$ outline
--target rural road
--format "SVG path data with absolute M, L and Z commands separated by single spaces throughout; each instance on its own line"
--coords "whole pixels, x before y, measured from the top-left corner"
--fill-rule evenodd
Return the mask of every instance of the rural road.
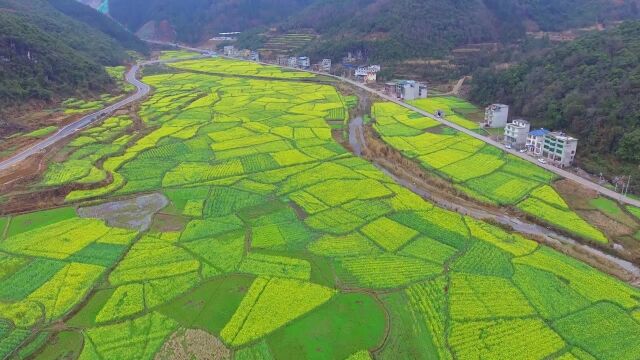
M 435 120 L 445 125 L 498 148 L 510 154 L 554 173 L 561 177 L 571 180 L 587 188 L 625 204 L 640 207 L 640 201 L 628 197 L 572 173 L 549 164 L 543 164 L 537 161 L 537 159 L 521 153 L 512 149 L 506 149 L 502 144 L 482 135 L 458 125 L 443 118 L 438 117 L 431 113 L 427 112 L 380 91 L 368 87 L 361 83 L 348 79 L 330 74 L 292 68 L 269 63 L 260 62 L 261 64 L 280 67 L 300 71 L 304 71 L 318 75 L 328 76 L 350 84 L 386 100 L 418 113 L 424 116 Z M 210 55 L 211 51 L 188 47 L 177 44 L 158 42 L 151 43 L 171 46 L 182 49 L 199 53 L 205 55 Z M 465 78 L 459 81 L 460 87 Z
M 125 80 L 136 87 L 136 92 L 126 98 L 103 109 L 85 116 L 78 120 L 61 128 L 55 133 L 47 138 L 25 149 L 21 150 L 7 159 L 0 162 L 0 171 L 9 169 L 31 156 L 43 151 L 50 146 L 95 122 L 105 118 L 117 110 L 123 107 L 139 100 L 147 96 L 151 89 L 151 87 L 137 79 L 136 75 L 141 68 L 147 65 L 166 63 L 189 59 L 170 59 L 162 60 L 148 61 L 133 65 L 125 75 Z M 192 59 L 201 58 L 199 56 Z M 194 49 L 188 49 L 193 51 Z
M 151 88 L 137 79 L 136 75 L 142 65 L 145 65 L 149 63 L 144 63 L 140 65 L 134 65 L 125 75 L 126 81 L 136 87 L 136 92 L 130 96 L 101 110 L 85 116 L 78 120 L 59 129 L 56 133 L 41 141 L 17 153 L 0 163 L 0 171 L 6 170 L 16 165 L 27 158 L 44 150 L 48 147 L 80 130 L 94 122 L 102 119 L 117 110 L 144 97 L 150 92 Z
M 361 83 L 341 77 L 319 72 L 307 71 L 319 75 L 329 76 L 357 87 L 386 100 L 435 120 L 447 126 L 471 136 L 488 144 L 499 148 L 508 153 L 554 173 L 562 177 L 578 183 L 587 188 L 626 204 L 640 207 L 640 201 L 625 196 L 567 171 L 548 164 L 543 164 L 531 157 L 513 150 L 504 148 L 502 144 L 482 135 L 420 109 L 396 98 L 379 91 L 370 88 Z M 137 88 L 137 92 L 127 98 L 122 100 L 99 111 L 86 116 L 79 120 L 60 129 L 56 133 L 44 140 L 16 154 L 0 163 L 0 171 L 8 169 L 29 157 L 45 149 L 58 141 L 71 135 L 77 131 L 106 116 L 118 109 L 133 102 L 138 101 L 149 93 L 150 87 L 137 79 L 136 75 L 140 67 L 151 64 L 173 61 L 172 60 L 145 62 L 133 66 L 126 75 L 126 80 Z M 148 41 L 155 44 L 172 46 L 178 48 L 199 53 L 205 56 L 212 55 L 211 51 L 183 46 L 176 44 Z M 262 63 L 266 65 L 277 66 L 273 64 Z
M 508 153 L 554 173 L 562 177 L 573 181 L 585 187 L 625 204 L 640 207 L 640 201 L 632 199 L 614 191 L 592 182 L 577 175 L 549 164 L 543 164 L 539 162 L 534 158 L 530 156 L 511 149 L 506 149 L 502 144 L 482 135 L 427 112 L 381 92 L 367 87 L 364 85 L 348 79 L 340 79 L 376 95 L 388 101 L 393 102 L 401 106 L 418 113 L 424 116 L 435 120 L 447 126 L 471 136 L 488 144 L 499 148 Z

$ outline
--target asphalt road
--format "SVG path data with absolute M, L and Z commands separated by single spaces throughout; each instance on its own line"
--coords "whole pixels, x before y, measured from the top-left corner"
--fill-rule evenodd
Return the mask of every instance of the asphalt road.
M 432 114 L 381 92 L 371 89 L 360 83 L 347 79 L 340 79 L 376 95 L 384 99 L 395 103 L 410 110 L 414 111 L 424 116 L 435 120 L 441 123 L 482 141 L 488 144 L 499 148 L 508 153 L 554 173 L 562 177 L 573 181 L 585 187 L 625 204 L 640 207 L 640 201 L 628 197 L 567 171 L 549 164 L 540 163 L 537 159 L 530 156 L 511 149 L 506 149 L 504 145 L 489 138 Z
M 17 153 L 0 163 L 0 171 L 9 169 L 31 156 L 43 151 L 50 146 L 95 122 L 105 118 L 117 110 L 127 105 L 137 101 L 143 98 L 150 92 L 151 88 L 137 79 L 136 75 L 141 65 L 145 65 L 150 63 L 144 63 L 140 65 L 134 65 L 125 75 L 126 81 L 136 87 L 136 92 L 128 97 L 103 109 L 88 115 L 76 121 L 61 128 L 55 133 L 47 138 Z
M 640 201 L 628 197 L 572 173 L 549 164 L 542 164 L 534 158 L 511 149 L 507 149 L 501 144 L 489 138 L 406 103 L 396 98 L 370 88 L 358 82 L 329 74 L 307 71 L 318 75 L 329 76 L 348 83 L 396 104 L 425 116 L 491 145 L 499 148 L 508 153 L 554 173 L 562 177 L 576 182 L 585 187 L 616 200 L 624 204 L 640 207 Z M 137 79 L 136 74 L 141 66 L 169 61 L 152 61 L 133 66 L 126 75 L 126 80 L 137 88 L 136 93 L 121 101 L 95 113 L 86 116 L 79 120 L 60 129 L 53 135 L 4 161 L 0 162 L 0 171 L 10 168 L 28 157 L 46 149 L 46 148 L 94 122 L 102 119 L 118 109 L 142 98 L 149 93 L 150 87 Z M 209 56 L 211 52 L 205 50 L 167 43 L 157 42 L 151 42 L 157 44 L 168 45 Z M 273 64 L 263 63 L 268 66 Z
M 554 173 L 561 177 L 571 180 L 587 188 L 625 204 L 640 207 L 640 201 L 628 197 L 567 171 L 549 164 L 540 163 L 537 159 L 530 156 L 511 149 L 506 149 L 504 145 L 489 138 L 451 122 L 415 107 L 385 93 L 370 88 L 361 83 L 348 79 L 334 75 L 306 70 L 301 70 L 318 75 L 329 76 L 357 87 L 386 100 L 397 104 L 403 107 L 416 112 L 426 117 L 430 118 L 493 146 L 497 147 L 508 153 Z M 203 54 L 209 54 L 209 51 L 179 45 L 159 42 L 154 42 L 157 44 L 169 45 L 178 48 Z M 301 71 L 300 69 L 295 69 L 268 63 L 261 63 L 265 65 L 277 66 L 294 70 Z

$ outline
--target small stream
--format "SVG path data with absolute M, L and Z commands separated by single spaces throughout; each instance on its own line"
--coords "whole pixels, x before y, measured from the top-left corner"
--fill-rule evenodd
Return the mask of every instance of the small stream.
M 427 200 L 449 210 L 480 220 L 491 219 L 501 224 L 511 227 L 516 231 L 522 234 L 545 237 L 547 241 L 577 248 L 586 253 L 614 264 L 640 280 L 640 268 L 631 262 L 606 253 L 598 249 L 579 242 L 573 239 L 557 233 L 540 225 L 525 222 L 516 217 L 501 213 L 490 212 L 482 209 L 465 207 L 447 200 L 419 187 L 414 183 L 405 179 L 400 178 L 392 173 L 380 164 L 375 161 L 373 163 L 377 168 L 390 177 L 398 184 L 421 196 Z M 357 117 L 349 122 L 349 143 L 353 151 L 356 156 L 362 156 L 362 150 L 366 143 L 364 135 L 364 125 L 362 117 Z
M 349 122 L 349 143 L 351 146 L 354 154 L 359 157 L 362 156 L 362 148 L 366 142 L 364 136 L 364 123 L 362 117 L 357 117 Z

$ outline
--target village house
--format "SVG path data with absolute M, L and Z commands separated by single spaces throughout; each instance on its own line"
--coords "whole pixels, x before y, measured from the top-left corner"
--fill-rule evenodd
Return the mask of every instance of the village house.
M 527 138 L 530 131 L 530 123 L 522 119 L 517 119 L 510 123 L 505 126 L 504 133 L 504 142 L 507 147 L 512 148 L 518 150 L 525 148 L 527 142 Z
M 320 71 L 328 73 L 331 72 L 332 64 L 332 60 L 327 58 L 328 59 L 323 59 L 320 63 L 320 65 L 319 69 Z
M 297 62 L 297 66 L 301 68 L 302 69 L 309 69 L 311 65 L 309 57 L 303 56 L 302 56 L 298 58 Z
M 354 74 L 357 80 L 361 82 L 368 83 L 375 83 L 377 80 L 377 74 L 382 68 L 378 65 L 372 65 L 370 66 L 365 66 L 359 67 L 355 70 Z
M 537 156 L 542 155 L 543 146 L 545 137 L 549 132 L 548 130 L 541 128 L 542 129 L 537 129 L 529 132 L 527 139 L 526 146 L 528 151 Z
M 276 61 L 277 65 L 282 66 L 288 66 L 288 63 L 289 59 L 287 55 L 278 55 L 276 59 Z
M 228 57 L 233 57 L 237 56 L 237 51 L 235 47 L 236 46 L 231 45 L 229 46 L 224 46 L 223 51 L 224 55 Z
M 485 113 L 485 127 L 492 128 L 501 128 L 505 127 L 508 121 L 509 110 L 509 106 L 501 104 L 492 104 L 486 108 Z
M 385 84 L 385 92 L 390 95 L 406 101 L 408 101 L 420 98 L 427 98 L 428 94 L 428 88 L 426 84 L 421 83 L 411 80 L 394 80 Z
M 556 165 L 562 167 L 569 166 L 573 163 L 577 149 L 578 139 L 569 136 L 562 132 L 550 132 L 545 135 L 542 153 L 543 157 L 552 161 Z

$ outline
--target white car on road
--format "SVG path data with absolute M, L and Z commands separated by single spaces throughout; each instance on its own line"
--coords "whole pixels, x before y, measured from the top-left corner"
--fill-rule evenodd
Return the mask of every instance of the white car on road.
M 539 158 L 538 161 L 539 162 L 543 164 L 545 164 L 548 162 L 543 158 Z

